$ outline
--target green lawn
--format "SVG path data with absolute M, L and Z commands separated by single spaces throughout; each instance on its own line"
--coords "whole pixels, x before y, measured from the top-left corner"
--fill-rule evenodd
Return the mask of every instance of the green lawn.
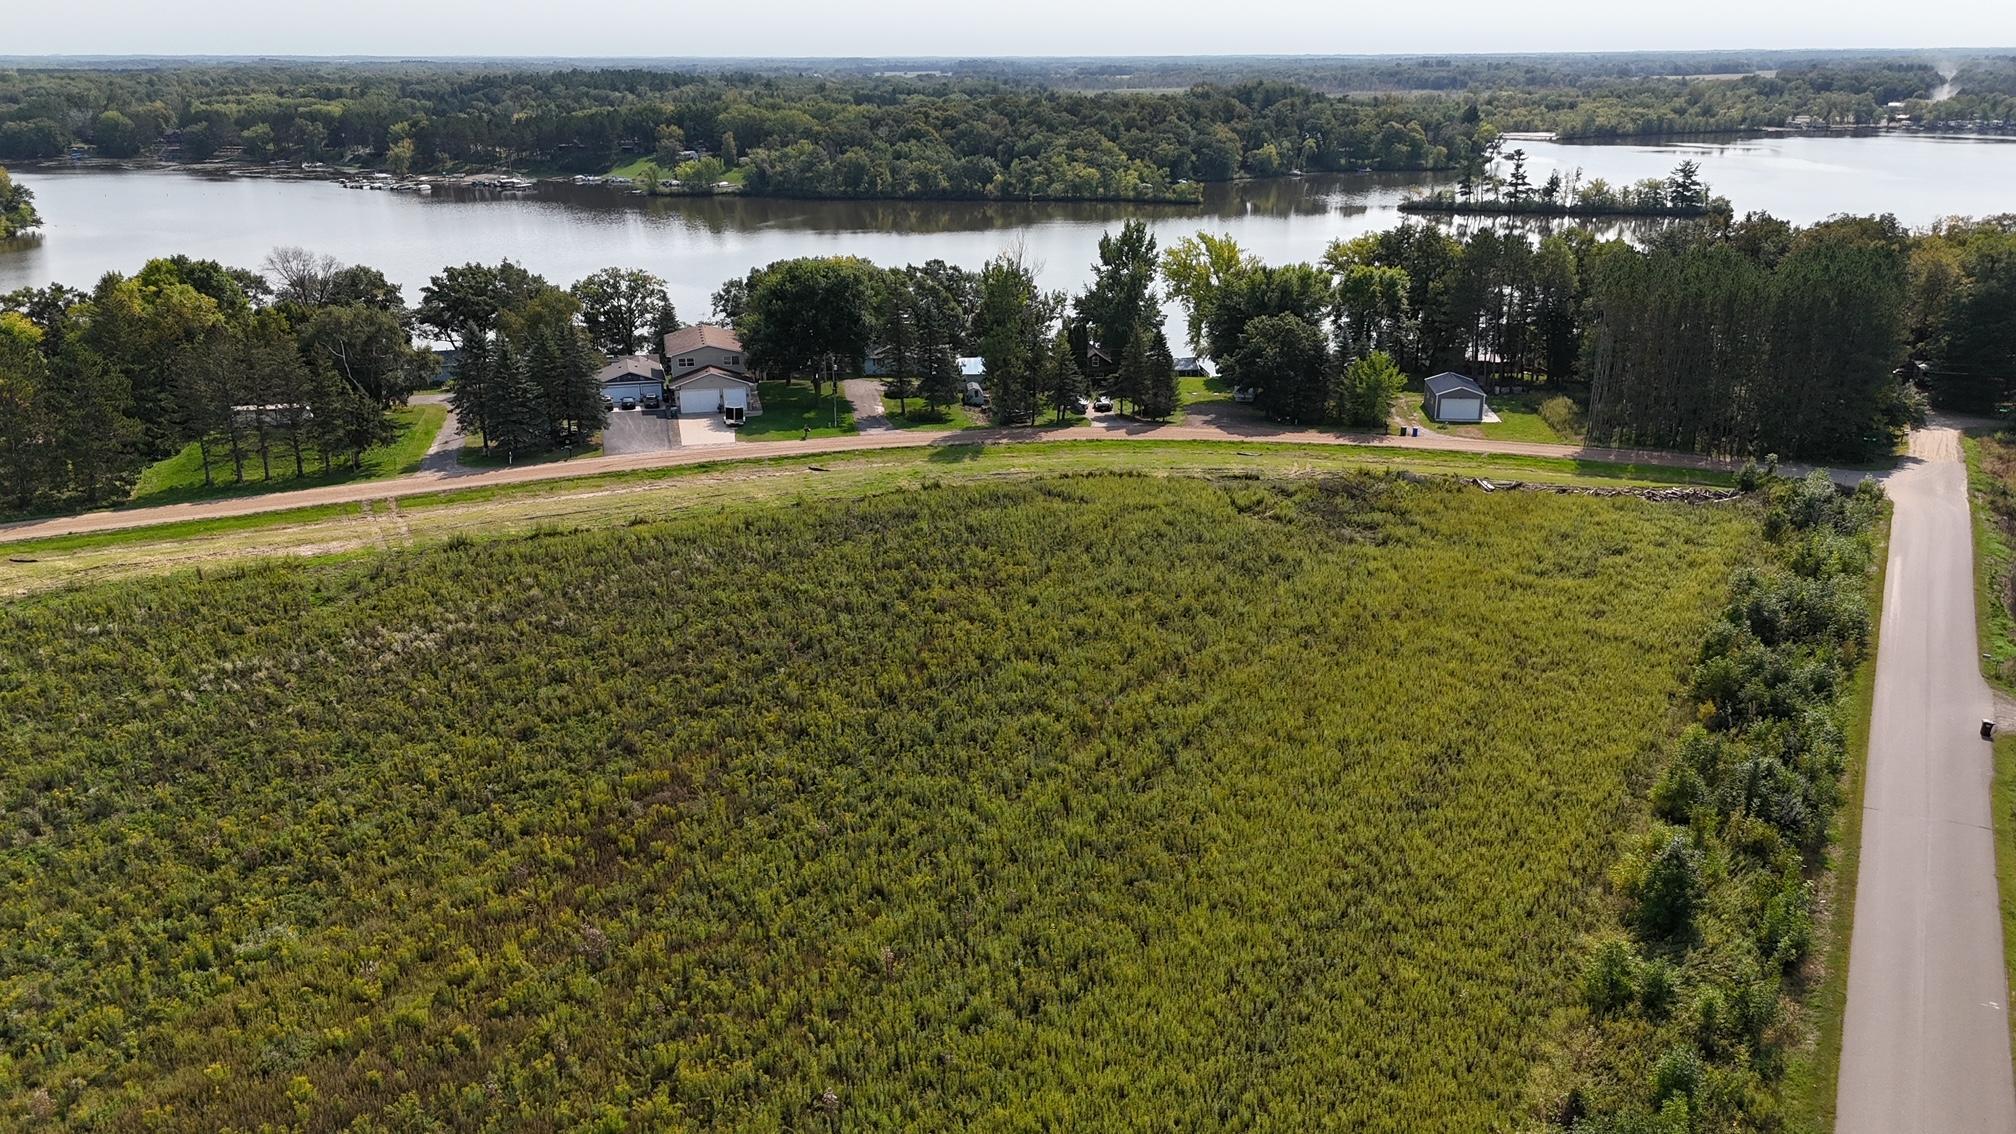
M 832 437 L 856 433 L 852 406 L 834 383 L 829 383 L 816 396 L 809 384 L 765 381 L 757 385 L 764 412 L 748 417 L 740 432 L 741 439 L 749 441 L 794 440 L 806 437 Z
M 952 431 L 990 427 L 984 410 L 957 404 L 944 407 L 938 417 L 930 417 L 922 402 L 912 399 L 908 416 L 897 412 L 893 402 L 885 401 L 885 408 L 892 429 L 930 431 Z
M 1977 634 L 1984 676 L 2002 693 L 2016 693 L 2016 612 L 2011 611 L 2012 573 L 2016 568 L 2009 532 L 2016 527 L 2016 445 L 2006 433 L 1963 437 L 1969 480 L 1974 528 Z M 1998 878 L 2004 927 L 2005 969 L 2016 977 L 2016 734 L 2004 732 L 1995 740 L 1992 794 Z M 2016 1018 L 2011 1018 L 2012 1041 L 2016 1041 Z
M 245 464 L 245 483 L 232 483 L 233 469 L 227 455 L 212 451 L 210 474 L 214 484 L 205 486 L 201 451 L 195 443 L 143 471 L 128 502 L 133 506 L 149 506 L 248 495 L 397 476 L 417 470 L 446 417 L 446 407 L 436 404 L 416 404 L 393 411 L 400 431 L 392 442 L 366 451 L 357 470 L 343 464 L 322 473 L 318 456 L 307 455 L 307 475 L 295 477 L 292 456 L 275 447 L 271 460 L 273 479 L 264 479 L 257 454 L 250 455 Z
M 1186 406 L 1204 402 L 1232 401 L 1234 389 L 1230 381 L 1222 377 L 1183 377 L 1178 379 L 1179 393 L 1179 405 Z
M 1533 1075 L 1577 1017 L 1586 937 L 1613 921 L 1603 890 L 1622 843 L 1647 820 L 1644 788 L 1705 626 L 1759 541 L 1754 509 L 1471 489 L 1352 474 L 1322 477 L 1097 475 L 913 486 L 565 532 L 179 578 L 112 583 L 18 603 L 0 623 L 0 675 L 15 726 L 0 732 L 0 798 L 14 801 L 15 837 L 0 841 L 0 994 L 8 1004 L 0 1125 L 90 1129 L 1217 1129 L 1482 1130 L 1537 1124 Z
M 1434 422 L 1428 417 L 1422 395 L 1418 392 L 1409 392 L 1396 399 L 1394 419 L 1399 422 L 1453 435 L 1480 437 L 1495 440 L 1547 443 L 1579 443 L 1583 438 L 1579 429 L 1579 411 L 1568 430 L 1558 430 L 1542 415 L 1540 407 L 1550 399 L 1561 396 L 1554 392 L 1537 392 L 1513 395 L 1494 395 L 1488 398 L 1488 408 L 1499 417 L 1500 421 L 1469 425 Z
M 474 434 L 465 436 L 463 447 L 458 457 L 458 464 L 479 468 L 490 468 L 555 463 L 603 455 L 598 433 L 588 445 L 560 448 L 529 455 L 523 455 L 508 461 L 501 453 L 485 452 L 478 438 Z

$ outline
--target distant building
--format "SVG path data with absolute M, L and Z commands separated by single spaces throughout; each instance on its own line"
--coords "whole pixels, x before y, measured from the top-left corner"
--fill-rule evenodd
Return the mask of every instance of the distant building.
M 1183 356 L 1175 359 L 1175 374 L 1181 377 L 1216 377 L 1218 372 L 1215 363 L 1210 359 L 1197 356 Z
M 1486 400 L 1484 392 L 1476 382 L 1465 376 L 1450 371 L 1428 378 L 1425 383 L 1425 404 L 1428 415 L 1434 421 L 1448 423 L 1477 423 L 1484 419 Z

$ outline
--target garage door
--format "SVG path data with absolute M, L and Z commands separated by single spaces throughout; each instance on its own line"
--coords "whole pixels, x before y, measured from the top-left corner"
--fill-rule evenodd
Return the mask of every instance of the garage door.
M 715 389 L 683 389 L 678 392 L 679 412 L 683 414 L 703 414 L 716 412 L 720 409 L 722 391 Z
M 606 384 L 603 389 L 604 395 L 617 402 L 627 397 L 642 401 L 646 396 L 659 394 L 662 387 L 659 382 L 640 383 Z
M 723 391 L 723 405 L 727 407 L 747 409 L 748 403 L 748 390 L 739 387 Z

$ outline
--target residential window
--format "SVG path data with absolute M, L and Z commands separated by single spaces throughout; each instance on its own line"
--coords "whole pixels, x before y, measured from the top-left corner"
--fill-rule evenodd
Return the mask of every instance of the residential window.
M 728 362 L 733 365 L 741 365 L 742 359 L 739 354 L 729 356 Z
M 682 357 L 677 360 L 676 364 L 682 368 L 692 368 L 695 364 L 695 359 L 691 357 Z

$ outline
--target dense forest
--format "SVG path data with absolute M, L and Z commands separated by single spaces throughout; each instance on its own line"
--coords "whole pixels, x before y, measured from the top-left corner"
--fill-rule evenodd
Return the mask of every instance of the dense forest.
M 704 157 L 746 192 L 795 196 L 1195 200 L 1198 183 L 1302 171 L 1463 169 L 1502 131 L 1543 130 L 1592 137 L 1780 127 L 1799 117 L 1825 126 L 1883 123 L 1900 101 L 1923 122 L 2016 121 L 2016 62 L 1989 56 L 1964 60 L 1952 81 L 1922 58 L 1817 57 L 1767 71 L 1715 77 L 1625 73 L 1595 60 L 1493 65 L 1418 61 L 1419 86 L 1406 87 L 1406 65 L 1389 60 L 1353 94 L 1323 93 L 1301 70 L 1255 67 L 1171 91 L 1073 91 L 1067 70 L 954 68 L 950 74 L 814 74 L 605 68 L 543 71 L 469 65 L 268 64 L 0 70 L 0 160 L 56 159 L 77 147 L 102 158 L 360 163 L 402 172 L 501 167 L 599 174 L 650 156 L 664 175 Z
M 88 293 L 57 284 L 0 295 L 0 511 L 19 513 L 87 508 L 122 502 L 145 466 L 196 445 L 204 483 L 243 483 L 250 463 L 270 482 L 276 462 L 302 473 L 357 463 L 365 451 L 392 438 L 395 408 L 440 368 L 434 353 L 413 346 L 416 334 L 453 343 L 462 357 L 453 402 L 467 432 L 504 459 L 581 441 L 603 427 L 604 409 L 596 373 L 610 355 L 631 353 L 678 325 L 661 280 L 640 270 L 608 268 L 563 289 L 515 264 L 450 266 L 433 278 L 412 307 L 379 271 L 295 248 L 280 248 L 256 271 L 180 256 L 151 261 L 131 277 L 111 272 Z

